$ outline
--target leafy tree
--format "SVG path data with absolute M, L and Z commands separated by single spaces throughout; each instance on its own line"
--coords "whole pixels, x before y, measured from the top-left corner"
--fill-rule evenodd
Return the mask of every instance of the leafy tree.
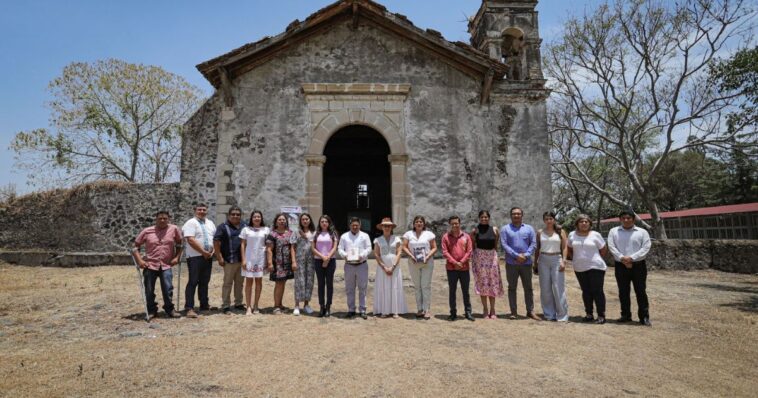
M 714 64 L 711 68 L 710 73 L 711 80 L 715 81 L 721 91 L 741 90 L 744 94 L 738 110 L 728 116 L 728 129 L 736 134 L 735 144 L 727 151 L 722 151 L 723 156 L 730 166 L 729 171 L 732 178 L 730 193 L 731 203 L 746 203 L 758 201 L 758 151 L 755 147 L 758 125 L 758 47 L 740 50 L 732 57 Z
M 167 72 L 159 67 L 128 63 L 120 60 L 108 59 L 89 63 L 73 63 L 65 67 L 61 76 L 53 80 L 48 87 L 53 99 L 49 104 L 51 111 L 51 129 L 42 128 L 17 133 L 10 146 L 16 153 L 16 163 L 18 167 L 29 170 L 32 183 L 36 185 L 74 184 L 103 179 L 111 179 L 135 182 L 164 182 L 178 177 L 182 124 L 200 105 L 201 91 L 177 75 Z
M 569 180 L 587 185 L 618 206 L 627 206 L 632 198 L 612 189 L 614 185 L 603 187 L 585 167 L 584 159 L 599 154 L 610 159 L 609 169 L 621 171 L 634 194 L 651 214 L 651 223 L 641 222 L 660 239 L 666 239 L 665 228 L 661 220 L 656 181 L 672 154 L 689 150 L 704 150 L 708 148 L 730 149 L 739 141 L 738 130 L 723 129 L 725 115 L 737 108 L 746 87 L 718 86 L 708 73 L 717 56 L 732 43 L 738 42 L 754 30 L 754 12 L 744 0 L 684 0 L 680 2 L 661 2 L 632 0 L 600 5 L 592 14 L 567 20 L 563 35 L 548 47 L 545 56 L 545 70 L 558 105 L 569 117 L 548 117 L 551 131 L 569 135 L 582 151 L 564 152 L 554 162 L 572 171 Z

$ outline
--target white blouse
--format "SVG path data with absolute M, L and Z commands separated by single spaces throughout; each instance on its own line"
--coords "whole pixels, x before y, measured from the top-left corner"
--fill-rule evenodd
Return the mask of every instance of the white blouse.
M 436 236 L 432 232 L 425 230 L 419 235 L 417 236 L 415 230 L 407 231 L 403 236 L 403 240 L 408 240 L 410 250 L 416 257 L 423 256 L 427 256 L 431 250 L 431 246 L 430 242 L 434 240 Z M 429 257 L 429 262 L 433 261 L 433 257 Z M 410 258 L 409 261 L 413 262 Z
M 600 250 L 605 246 L 605 242 L 601 234 L 596 231 L 590 231 L 587 236 L 581 236 L 572 231 L 569 235 L 567 245 L 573 249 L 573 258 L 572 262 L 573 268 L 576 272 L 583 272 L 591 269 L 606 270 L 607 266 L 604 260 L 600 254 Z

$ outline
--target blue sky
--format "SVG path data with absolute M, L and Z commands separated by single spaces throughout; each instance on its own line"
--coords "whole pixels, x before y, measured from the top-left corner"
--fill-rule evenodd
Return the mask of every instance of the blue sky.
M 14 183 L 19 194 L 32 190 L 26 183 L 26 173 L 14 168 L 13 152 L 8 149 L 12 137 L 19 131 L 48 127 L 49 110 L 45 105 L 49 98 L 46 88 L 49 82 L 60 74 L 64 66 L 75 61 L 91 62 L 99 59 L 116 58 L 130 62 L 155 65 L 182 76 L 210 96 L 212 88 L 196 69 L 195 65 L 247 43 L 280 33 L 294 19 L 303 19 L 333 0 L 230 0 L 215 2 L 190 0 L 156 1 L 135 0 L 121 1 L 83 0 L 79 1 L 37 0 L 20 1 L 2 0 L 0 6 L 0 50 L 3 60 L 0 64 L 0 186 Z M 468 41 L 465 18 L 477 12 L 481 0 L 378 0 L 390 10 L 406 15 L 419 27 L 437 29 L 449 40 Z M 541 0 L 538 5 L 542 37 L 547 40 L 560 31 L 561 24 L 570 14 L 580 14 L 599 0 L 566 1 L 562 0 Z

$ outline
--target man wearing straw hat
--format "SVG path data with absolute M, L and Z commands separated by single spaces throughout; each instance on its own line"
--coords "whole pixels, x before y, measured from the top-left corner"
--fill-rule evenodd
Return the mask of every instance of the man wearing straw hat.
M 156 212 L 155 225 L 142 230 L 135 240 L 134 257 L 136 262 L 143 271 L 143 275 L 149 319 L 155 318 L 158 308 L 155 298 L 155 281 L 159 278 L 164 303 L 163 308 L 168 317 L 176 318 L 180 316 L 174 309 L 174 305 L 172 301 L 173 289 L 172 280 L 173 276 L 172 267 L 178 264 L 182 251 L 181 247 L 182 239 L 181 233 L 176 225 L 169 223 L 170 215 L 167 210 Z M 145 245 L 145 259 L 141 256 L 139 250 L 142 245 Z

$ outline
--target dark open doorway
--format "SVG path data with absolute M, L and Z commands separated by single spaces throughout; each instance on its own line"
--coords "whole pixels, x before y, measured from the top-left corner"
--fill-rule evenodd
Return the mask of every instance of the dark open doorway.
M 348 221 L 350 217 L 356 216 L 362 219 L 362 230 L 372 237 L 376 236 L 375 226 L 384 217 L 391 216 L 391 172 L 388 157 L 390 150 L 386 141 L 380 133 L 366 126 L 352 125 L 339 130 L 329 139 L 324 150 L 326 158 L 323 174 L 324 187 L 323 198 L 324 211 L 332 217 L 336 227 L 340 233 L 349 230 Z

